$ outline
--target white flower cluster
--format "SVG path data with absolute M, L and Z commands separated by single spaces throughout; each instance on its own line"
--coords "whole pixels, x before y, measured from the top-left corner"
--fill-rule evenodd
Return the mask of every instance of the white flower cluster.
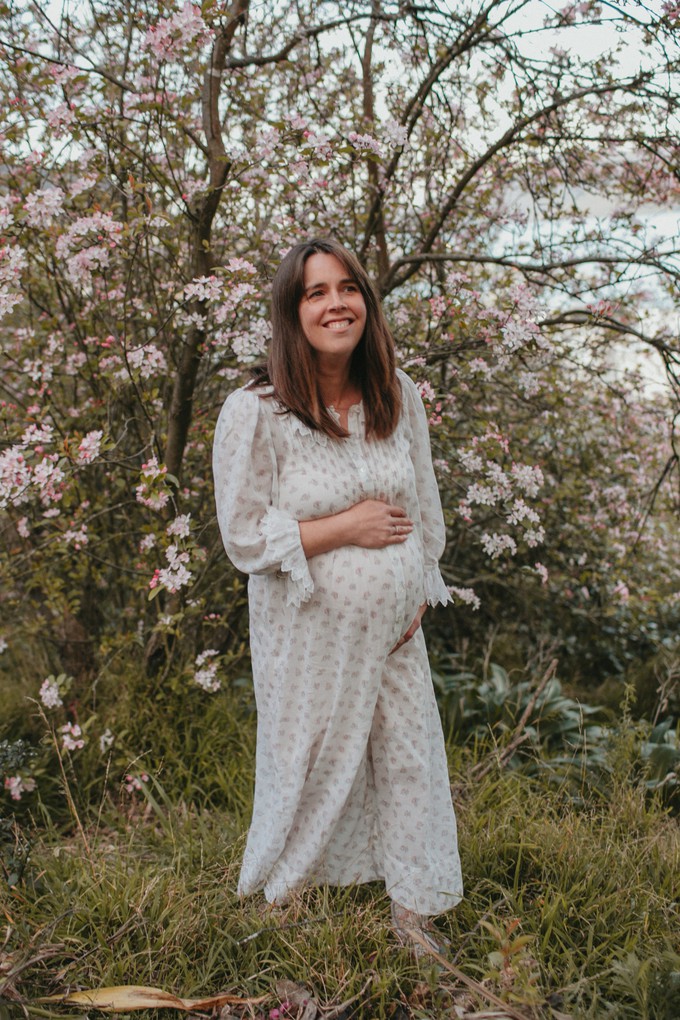
M 193 678 L 196 683 L 206 691 L 213 694 L 221 688 L 221 682 L 217 675 L 218 663 L 215 658 L 220 654 L 216 649 L 208 649 L 199 654 L 195 661 L 196 670 Z
M 141 379 L 148 379 L 158 375 L 165 375 L 167 371 L 167 361 L 162 351 L 153 344 L 147 344 L 126 352 L 127 368 L 123 367 L 116 376 L 124 380 L 128 378 L 128 369 L 138 372 Z
M 28 224 L 35 227 L 42 227 L 51 225 L 62 210 L 65 196 L 63 191 L 58 187 L 43 186 L 40 190 L 31 193 L 27 198 L 24 207 Z
M 490 534 L 485 532 L 481 537 L 481 543 L 486 553 L 493 559 L 501 555 L 505 552 L 509 552 L 512 556 L 517 552 L 517 546 L 515 540 L 510 536 L 506 534 Z
M 154 510 L 159 510 L 166 506 L 169 501 L 170 496 L 165 487 L 159 487 L 168 469 L 164 466 L 159 466 L 156 456 L 152 455 L 148 462 L 143 464 L 141 470 L 142 480 L 135 490 L 137 502 Z
M 60 688 L 57 680 L 52 675 L 44 680 L 41 686 L 39 694 L 41 701 L 46 708 L 57 708 L 63 705 Z
M 454 586 L 448 586 L 449 592 L 459 601 L 471 607 L 473 611 L 477 611 L 480 608 L 481 602 L 479 598 L 473 589 Z
M 157 585 L 163 585 L 170 593 L 175 593 L 190 583 L 193 575 L 186 565 L 191 560 L 188 552 L 180 551 L 176 545 L 170 545 L 166 551 L 166 558 L 168 562 L 168 566 L 157 571 L 154 577 Z
M 186 514 L 184 515 L 179 515 L 166 527 L 166 533 L 169 535 L 181 538 L 185 538 L 189 536 L 190 532 L 190 526 L 191 514 Z

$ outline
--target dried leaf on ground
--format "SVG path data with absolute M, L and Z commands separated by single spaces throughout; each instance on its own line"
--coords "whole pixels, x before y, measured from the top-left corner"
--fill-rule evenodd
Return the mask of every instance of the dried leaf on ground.
M 107 1011 L 137 1010 L 153 1008 L 171 1008 L 185 1011 L 220 1008 L 226 1005 L 259 1005 L 269 997 L 244 998 L 225 993 L 201 998 L 184 999 L 158 988 L 143 986 L 111 986 L 97 989 L 80 991 L 37 999 L 41 1003 L 60 1003 L 66 1005 L 80 1005 Z

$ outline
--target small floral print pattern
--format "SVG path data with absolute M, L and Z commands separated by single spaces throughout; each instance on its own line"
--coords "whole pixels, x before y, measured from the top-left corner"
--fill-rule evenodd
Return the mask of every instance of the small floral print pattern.
M 443 736 L 422 631 L 390 655 L 424 601 L 445 603 L 452 600 L 437 567 L 445 539 L 442 511 L 431 459 L 426 411 L 415 385 L 400 371 L 404 407 L 396 431 L 386 440 L 366 440 L 362 405 L 350 409 L 349 438 L 337 441 L 313 431 L 249 386 L 229 395 L 217 424 L 213 457 L 218 517 L 226 551 L 235 566 L 249 574 L 251 661 L 259 716 L 254 810 L 238 888 L 241 895 L 263 888 L 268 901 L 281 901 L 297 887 L 323 882 L 340 885 L 384 879 L 390 897 L 421 914 L 437 914 L 456 905 L 463 893 Z M 403 506 L 416 526 L 406 542 L 377 550 L 348 546 L 306 560 L 297 521 L 337 513 L 362 500 L 378 498 Z

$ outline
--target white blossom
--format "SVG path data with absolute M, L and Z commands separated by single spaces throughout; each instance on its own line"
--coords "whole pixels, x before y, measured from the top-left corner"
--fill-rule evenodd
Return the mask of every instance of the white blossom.
M 465 604 L 471 606 L 474 612 L 480 608 L 481 602 L 479 598 L 473 589 L 453 586 L 448 586 L 448 589 L 452 595 Z
M 41 700 L 44 706 L 48 708 L 54 708 L 61 707 L 63 704 L 58 683 L 54 677 L 48 677 L 42 683 L 39 694 Z

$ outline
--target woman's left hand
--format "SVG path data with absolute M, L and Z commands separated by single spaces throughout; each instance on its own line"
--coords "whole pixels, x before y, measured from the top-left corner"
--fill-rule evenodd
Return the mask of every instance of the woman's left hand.
M 423 616 L 427 607 L 427 603 L 423 603 L 419 608 L 415 618 L 406 632 L 391 650 L 390 655 L 411 639 L 420 627 Z

